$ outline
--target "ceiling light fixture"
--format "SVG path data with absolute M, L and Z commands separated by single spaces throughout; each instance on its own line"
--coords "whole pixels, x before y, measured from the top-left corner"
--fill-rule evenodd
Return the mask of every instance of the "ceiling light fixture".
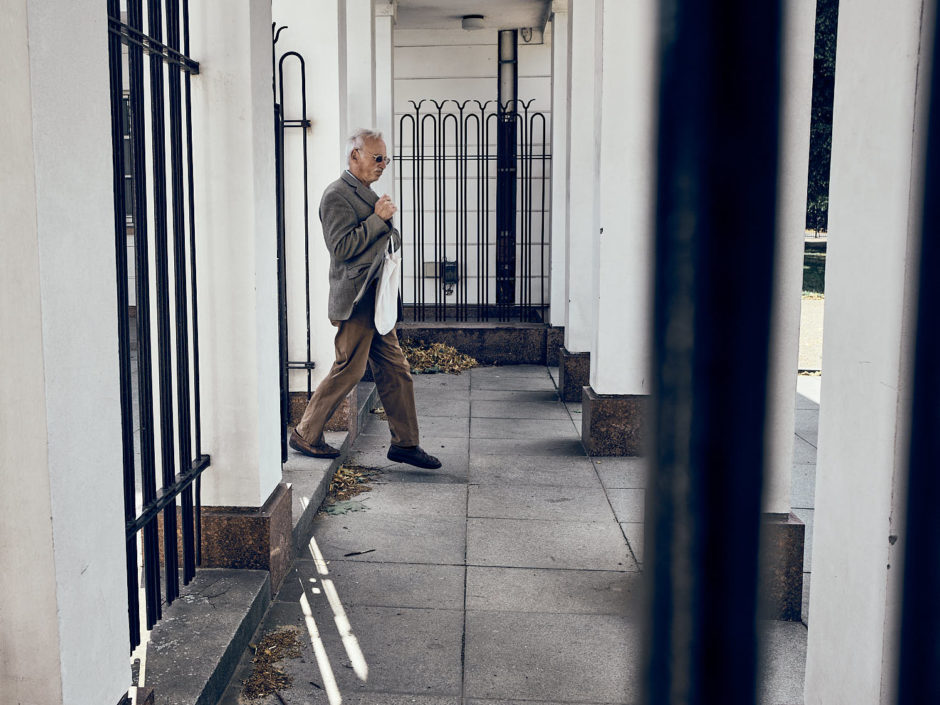
M 484 16 L 479 14 L 463 15 L 461 25 L 463 30 L 479 30 L 484 28 Z

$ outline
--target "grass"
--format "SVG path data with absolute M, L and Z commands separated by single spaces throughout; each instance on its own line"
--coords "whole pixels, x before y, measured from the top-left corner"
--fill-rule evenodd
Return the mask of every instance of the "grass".
M 804 255 L 803 278 L 803 292 L 804 296 L 814 297 L 821 297 L 824 293 L 826 252 L 813 252 L 807 251 Z

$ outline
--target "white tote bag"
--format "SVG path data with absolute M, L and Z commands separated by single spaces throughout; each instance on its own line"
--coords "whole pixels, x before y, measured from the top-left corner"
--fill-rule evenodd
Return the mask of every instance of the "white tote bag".
M 375 306 L 374 321 L 376 329 L 380 335 L 385 335 L 393 329 L 397 321 L 398 307 L 399 276 L 401 259 L 401 252 L 392 250 L 392 243 L 390 238 L 388 248 L 385 253 L 377 288 Z

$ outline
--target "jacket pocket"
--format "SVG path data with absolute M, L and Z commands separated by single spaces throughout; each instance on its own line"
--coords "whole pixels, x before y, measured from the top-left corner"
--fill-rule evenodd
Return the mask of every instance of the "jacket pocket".
M 359 264 L 347 267 L 346 275 L 348 279 L 355 279 L 365 274 L 368 270 L 371 263 L 367 262 L 362 264 Z

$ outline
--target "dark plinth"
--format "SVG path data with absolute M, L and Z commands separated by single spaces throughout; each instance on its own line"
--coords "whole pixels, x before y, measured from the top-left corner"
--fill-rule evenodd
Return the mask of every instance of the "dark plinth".
M 802 587 L 805 527 L 802 521 L 790 512 L 788 515 L 764 514 L 762 520 L 761 608 L 764 616 L 771 619 L 794 621 L 800 621 L 803 593 Z
M 559 367 L 560 350 L 564 344 L 564 326 L 551 326 L 546 331 L 545 364 L 550 367 Z
M 471 323 L 467 322 L 453 323 L 412 322 L 398 324 L 399 341 L 413 345 L 443 343 L 452 346 L 459 352 L 474 357 L 481 365 L 537 364 L 546 364 L 546 340 L 549 327 L 543 324 L 517 323 Z
M 644 445 L 646 434 L 646 412 L 648 401 L 647 395 L 599 395 L 589 386 L 584 386 L 582 394 L 582 443 L 590 456 L 639 456 L 644 454 Z
M 590 372 L 590 352 L 570 352 L 562 346 L 559 350 L 559 391 L 562 401 L 569 402 L 580 402 L 582 398 L 582 389 L 589 384 Z
M 202 567 L 270 570 L 272 590 L 276 591 L 287 572 L 293 557 L 292 529 L 291 488 L 281 482 L 261 508 L 243 507 L 202 507 Z
M 325 431 L 348 431 L 354 439 L 357 434 L 357 413 L 358 407 L 357 390 L 355 386 L 341 403 L 325 426 Z M 307 392 L 291 392 L 290 399 L 290 418 L 289 425 L 296 426 L 302 417 L 308 402 Z

